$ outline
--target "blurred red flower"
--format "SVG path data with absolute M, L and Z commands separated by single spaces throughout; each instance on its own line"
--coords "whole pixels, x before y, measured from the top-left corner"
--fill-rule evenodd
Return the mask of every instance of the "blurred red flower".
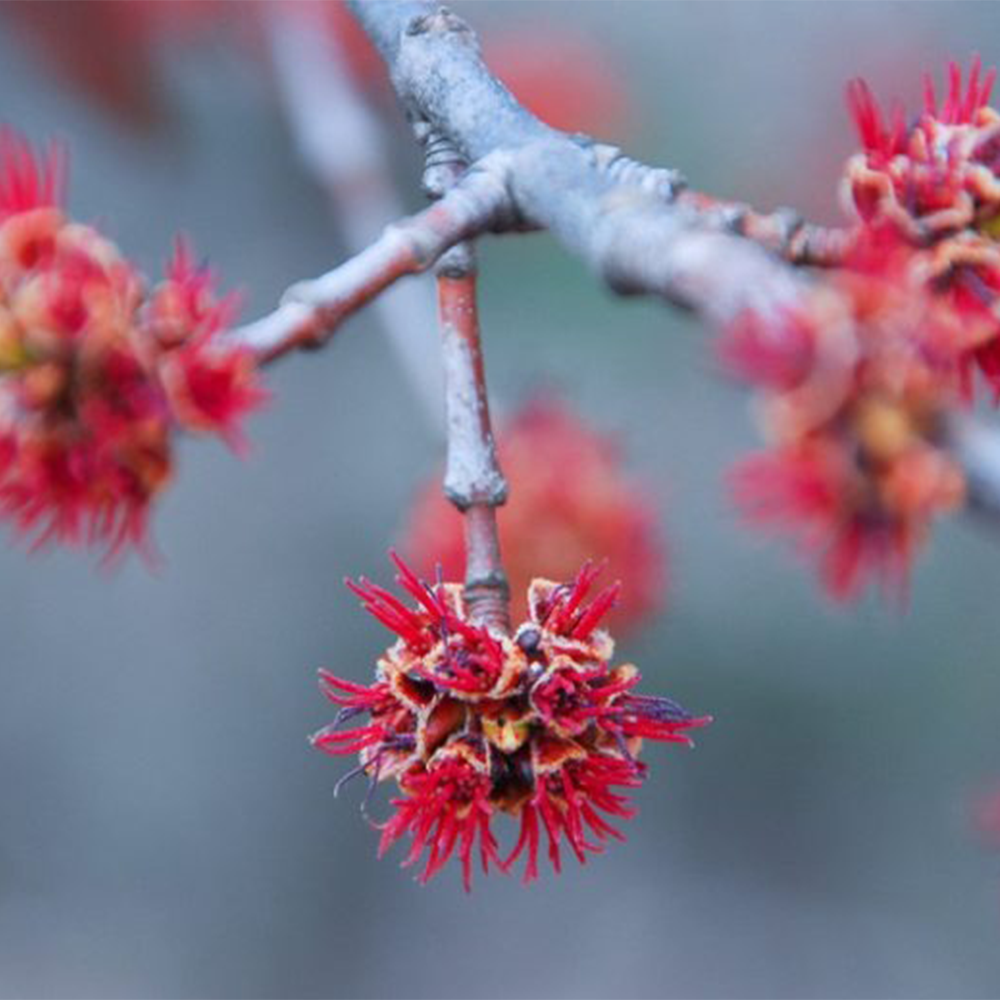
M 203 31 L 226 16 L 235 24 L 244 20 L 233 15 L 247 8 L 240 0 L 60 0 L 6 0 L 0 4 L 0 16 L 4 16 L 29 39 L 54 77 L 123 121 L 136 125 L 149 125 L 160 117 L 163 111 L 157 72 L 157 60 L 161 43 L 169 36 L 185 38 Z
M 958 394 L 964 356 L 980 331 L 940 296 L 929 294 L 915 253 L 891 233 L 872 231 L 859 241 L 850 260 L 809 293 L 806 306 L 779 316 L 746 314 L 729 330 L 720 347 L 725 362 L 759 389 L 759 413 L 771 450 L 741 462 L 732 476 L 736 499 L 753 523 L 793 533 L 808 552 L 819 558 L 822 581 L 833 597 L 852 598 L 872 579 L 901 596 L 905 591 L 912 562 L 935 518 L 960 506 L 964 499 L 964 473 L 945 445 L 945 419 Z
M 0 11 L 30 39 L 53 75 L 121 120 L 138 126 L 155 123 L 164 113 L 157 62 L 166 43 L 188 40 L 222 28 L 257 55 L 267 4 L 244 0 L 15 0 L 5 0 Z M 557 128 L 606 134 L 621 141 L 628 133 L 633 105 L 620 71 L 596 40 L 579 30 L 540 21 L 490 33 L 484 44 L 486 60 L 522 102 L 543 120 Z M 390 90 L 383 62 L 342 0 L 281 0 L 320 5 L 353 75 L 366 89 L 388 95 Z
M 163 282 L 148 296 L 141 276 L 113 244 L 92 227 L 69 220 L 60 206 L 64 169 L 58 149 L 41 156 L 11 130 L 0 130 L 0 513 L 38 545 L 48 541 L 105 546 L 111 555 L 130 543 L 145 549 L 148 506 L 172 476 L 172 433 L 177 427 L 235 439 L 240 419 L 263 399 L 251 356 L 218 337 L 231 314 L 232 299 L 217 299 L 209 272 L 195 267 L 182 242 Z
M 996 238 L 1000 231 L 1000 113 L 988 106 L 996 70 L 983 74 L 979 58 L 974 59 L 966 84 L 957 63 L 949 64 L 947 97 L 939 102 L 931 76 L 925 77 L 924 112 L 908 123 L 900 106 L 895 106 L 887 119 L 864 81 L 854 80 L 848 88 L 848 102 L 864 148 L 846 164 L 844 183 L 845 202 L 863 230 L 889 230 L 915 250 L 911 272 L 919 271 L 928 292 L 945 297 L 964 318 L 982 331 L 962 357 L 964 392 L 971 395 L 973 370 L 979 369 L 1000 401 L 1000 245 Z
M 578 28 L 569 27 L 564 21 L 551 24 L 541 21 L 537 24 L 523 23 L 514 28 L 489 33 L 484 39 L 484 60 L 520 101 L 543 122 L 556 128 L 571 132 L 582 132 L 621 142 L 628 138 L 634 124 L 634 102 L 627 85 L 625 67 L 615 64 L 604 44 Z

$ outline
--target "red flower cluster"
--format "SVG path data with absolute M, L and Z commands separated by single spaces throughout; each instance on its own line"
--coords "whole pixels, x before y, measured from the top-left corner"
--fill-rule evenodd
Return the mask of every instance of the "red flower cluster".
M 511 482 L 517 485 L 506 504 L 497 511 L 501 543 L 511 588 L 514 618 L 523 619 L 528 611 L 524 597 L 533 578 L 540 574 L 553 579 L 570 578 L 590 552 L 604 552 L 611 573 L 626 581 L 625 600 L 611 612 L 610 622 L 620 632 L 632 628 L 657 610 L 665 589 L 666 562 L 655 513 L 638 485 L 624 474 L 617 445 L 591 428 L 564 404 L 548 399 L 531 402 L 505 424 L 498 435 L 498 459 Z M 443 496 L 438 477 L 423 487 L 410 515 L 403 548 L 419 572 L 431 578 L 439 565 L 445 578 L 456 579 L 464 574 L 464 543 L 462 517 Z
M 39 546 L 47 541 L 106 545 L 110 556 L 129 543 L 143 547 L 149 504 L 171 477 L 173 431 L 176 427 L 234 438 L 239 418 L 262 399 L 251 359 L 242 350 L 225 347 L 217 336 L 232 315 L 232 298 L 217 299 L 210 273 L 193 265 L 188 249 L 180 241 L 165 280 L 147 296 L 141 277 L 115 246 L 92 227 L 69 221 L 59 205 L 64 172 L 58 151 L 39 158 L 14 132 L 0 130 L 0 513 Z
M 897 592 L 904 592 L 911 564 L 934 518 L 964 502 L 964 474 L 947 449 L 944 432 L 948 410 L 972 397 L 974 371 L 979 370 L 1000 399 L 1000 175 L 1000 115 L 987 105 L 996 72 L 983 73 L 977 58 L 965 84 L 957 64 L 950 64 L 947 96 L 939 103 L 932 79 L 925 78 L 925 110 L 909 125 L 898 106 L 886 117 L 863 80 L 851 83 L 847 98 L 864 148 L 846 164 L 844 198 L 856 221 L 850 254 L 797 311 L 779 316 L 744 315 L 727 333 L 721 348 L 728 364 L 761 389 L 763 421 L 772 449 L 741 464 L 734 477 L 737 497 L 753 520 L 797 532 L 808 550 L 819 553 L 824 584 L 837 597 L 852 597 L 873 577 Z
M 1000 114 L 987 106 L 996 73 L 993 69 L 981 80 L 981 63 L 976 58 L 964 90 L 960 68 L 954 63 L 949 64 L 949 89 L 945 101 L 939 105 L 932 78 L 925 77 L 925 109 L 912 125 L 907 125 L 901 107 L 893 107 L 888 123 L 864 80 L 853 80 L 848 88 L 848 102 L 864 149 L 847 163 L 845 178 L 845 199 L 865 224 L 888 222 L 914 243 L 925 243 L 963 229 L 985 225 L 1000 216 L 1000 183 L 995 172 L 1000 165 Z
M 995 238 L 1000 230 L 1000 113 L 987 105 L 997 71 L 991 70 L 982 78 L 979 58 L 975 60 L 965 86 L 958 65 L 950 63 L 947 98 L 939 104 L 932 78 L 926 76 L 924 112 L 908 127 L 900 107 L 894 108 L 888 122 L 864 81 L 856 80 L 849 87 L 848 100 L 864 149 L 847 163 L 844 185 L 845 201 L 856 216 L 861 232 L 887 229 L 914 250 L 909 269 L 922 280 L 929 292 L 945 297 L 977 333 L 967 338 L 968 345 L 963 360 L 965 393 L 971 392 L 973 370 L 978 367 L 1000 399 L 1000 245 Z
M 598 625 L 617 600 L 618 584 L 588 598 L 600 570 L 587 563 L 570 584 L 534 579 L 529 590 L 529 618 L 509 637 L 470 620 L 459 584 L 425 584 L 395 556 L 399 582 L 417 605 L 408 606 L 388 591 L 365 580 L 350 585 L 369 612 L 399 637 L 377 663 L 375 683 L 367 687 L 321 672 L 323 690 L 340 709 L 335 723 L 313 736 L 313 744 L 332 755 L 359 754 L 361 765 L 348 775 L 367 773 L 372 783 L 395 778 L 402 795 L 392 800 L 395 812 L 381 827 L 380 856 L 407 834 L 411 839 L 404 866 L 424 860 L 420 880 L 426 883 L 457 853 L 468 891 L 475 850 L 485 874 L 491 866 L 505 874 L 519 857 L 525 856 L 524 881 L 536 879 L 543 831 L 553 869 L 560 871 L 562 841 L 582 863 L 609 838 L 624 839 L 606 817 L 629 818 L 635 813 L 620 790 L 640 787 L 647 769 L 637 758 L 643 738 L 689 744 L 686 732 L 711 720 L 693 717 L 669 699 L 634 693 L 641 677 L 633 665 L 610 666 L 614 642 Z M 492 829 L 492 818 L 501 812 L 520 817 L 520 834 L 512 850 L 503 858 Z M 366 724 L 340 730 L 340 724 L 367 714 Z
M 910 565 L 934 517 L 958 507 L 964 499 L 964 475 L 943 444 L 945 414 L 956 394 L 967 331 L 959 314 L 942 298 L 930 296 L 912 274 L 908 247 L 882 240 L 857 249 L 849 264 L 811 292 L 803 307 L 778 318 L 746 315 L 731 329 L 721 345 L 726 361 L 760 389 L 760 416 L 772 449 L 741 462 L 733 477 L 736 498 L 753 522 L 795 532 L 808 553 L 819 557 L 823 584 L 837 598 L 853 597 L 873 578 L 901 596 L 905 591 Z

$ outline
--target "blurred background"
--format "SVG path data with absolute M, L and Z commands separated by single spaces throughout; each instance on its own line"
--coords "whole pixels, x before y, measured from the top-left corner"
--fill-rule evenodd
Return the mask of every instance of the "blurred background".
M 724 469 L 757 442 L 741 391 L 720 378 L 701 327 L 652 301 L 616 301 L 545 235 L 482 244 L 482 310 L 491 388 L 503 413 L 540 391 L 554 393 L 620 445 L 631 481 L 641 482 L 670 552 L 665 608 L 618 646 L 642 667 L 647 686 L 717 718 L 692 751 L 654 747 L 627 845 L 526 889 L 516 879 L 482 878 L 468 897 L 452 869 L 423 889 L 397 867 L 401 851 L 378 863 L 355 785 L 334 802 L 331 788 L 348 766 L 310 749 L 305 737 L 333 716 L 314 683 L 318 666 L 364 681 L 387 636 L 341 584 L 346 573 L 390 580 L 386 549 L 400 540 L 408 506 L 444 456 L 438 427 L 372 310 L 352 320 L 326 351 L 286 359 L 267 373 L 275 401 L 250 423 L 253 453 L 243 462 L 212 443 L 184 442 L 177 483 L 159 504 L 153 532 L 165 564 L 153 573 L 134 558 L 111 574 L 88 552 L 28 554 L 9 537 L 0 552 L 0 991 L 4 996 L 709 997 L 988 997 L 1000 993 L 1000 858 L 974 836 L 969 803 L 1000 778 L 999 538 L 968 520 L 943 525 L 918 565 L 908 614 L 873 597 L 850 609 L 833 608 L 793 552 L 741 528 L 723 488 Z M 248 3 L 0 3 L 0 117 L 37 139 L 63 135 L 73 150 L 69 205 L 79 218 L 98 221 L 148 273 L 158 274 L 179 228 L 244 297 L 246 318 L 264 314 L 291 281 L 327 270 L 356 240 L 296 151 L 261 9 Z M 765 207 L 792 204 L 819 221 L 837 220 L 837 175 L 853 144 L 842 87 L 855 74 L 915 107 L 923 68 L 942 74 L 947 58 L 1000 60 L 1000 6 L 981 4 L 478 3 L 458 4 L 517 91 L 554 120 L 624 144 L 636 157 L 680 168 L 698 188 Z M 336 12 L 325 15 L 381 128 L 397 194 L 407 211 L 420 207 L 418 155 L 378 74 Z M 413 279 L 415 301 L 427 306 L 431 279 Z M 435 342 L 416 308 L 413 337 Z

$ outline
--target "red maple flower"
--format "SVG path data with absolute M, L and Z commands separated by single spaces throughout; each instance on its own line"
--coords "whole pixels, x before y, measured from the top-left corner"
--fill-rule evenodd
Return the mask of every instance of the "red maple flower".
M 611 572 L 626 581 L 625 600 L 611 612 L 611 622 L 620 632 L 636 626 L 659 608 L 665 590 L 666 561 L 655 512 L 638 485 L 624 472 L 618 447 L 558 401 L 538 399 L 530 403 L 502 427 L 498 435 L 498 457 L 507 475 L 518 487 L 498 513 L 501 542 L 514 601 L 514 617 L 523 618 L 527 611 L 523 596 L 537 574 L 557 579 L 571 576 L 592 551 L 604 552 Z M 439 477 L 422 487 L 408 519 L 403 549 L 422 575 L 433 577 L 439 564 L 446 578 L 460 578 L 465 570 L 462 517 L 441 494 Z
M 943 443 L 945 415 L 958 395 L 969 350 L 978 334 L 946 298 L 928 293 L 922 267 L 911 249 L 883 230 L 860 240 L 846 266 L 810 292 L 804 307 L 780 317 L 751 314 L 740 318 L 722 349 L 727 360 L 737 356 L 739 373 L 761 389 L 760 414 L 772 449 L 743 462 L 732 477 L 736 498 L 753 523 L 794 533 L 806 551 L 819 557 L 821 579 L 836 598 L 855 597 L 870 579 L 901 595 L 905 591 L 911 565 L 935 518 L 958 507 L 964 499 L 964 474 Z
M 15 132 L 0 131 L 0 512 L 37 546 L 49 541 L 102 546 L 113 556 L 129 543 L 148 552 L 145 541 L 149 506 L 172 476 L 172 435 L 178 427 L 211 431 L 233 440 L 239 418 L 262 398 L 251 360 L 243 351 L 227 347 L 219 336 L 231 313 L 231 299 L 215 299 L 209 274 L 192 266 L 187 250 L 181 245 L 164 283 L 148 299 L 140 275 L 113 244 L 92 227 L 69 221 L 59 204 L 64 175 L 63 158 L 56 148 L 41 158 Z
M 8 127 L 0 127 L 0 222 L 12 216 L 38 209 L 56 209 L 62 201 L 65 172 L 64 152 L 60 146 L 54 144 L 43 158 L 37 157 L 30 145 L 25 139 Z
M 887 122 L 864 81 L 854 80 L 848 88 L 848 102 L 865 150 L 851 158 L 846 167 L 844 190 L 848 206 L 858 220 L 861 241 L 870 241 L 873 233 L 887 230 L 913 247 L 910 270 L 921 277 L 927 291 L 944 297 L 976 333 L 962 358 L 964 394 L 970 397 L 973 387 L 972 372 L 978 368 L 1000 400 L 1000 245 L 996 238 L 1000 228 L 1000 114 L 988 105 L 996 74 L 994 69 L 983 75 L 980 60 L 975 58 L 966 84 L 957 63 L 949 63 L 947 95 L 939 102 L 932 78 L 924 77 L 924 112 L 908 125 L 900 108 L 895 107 Z
M 394 778 L 402 794 L 390 802 L 396 811 L 381 827 L 380 856 L 406 835 L 412 839 L 403 866 L 423 864 L 420 881 L 432 879 L 457 852 L 468 891 L 477 844 L 481 867 L 506 873 L 523 854 L 525 882 L 538 875 L 538 854 L 544 829 L 552 866 L 559 872 L 563 840 L 582 863 L 588 854 L 601 851 L 606 838 L 625 839 L 606 817 L 629 818 L 635 813 L 619 790 L 640 787 L 647 771 L 638 758 L 643 739 L 689 744 L 688 731 L 711 720 L 693 717 L 670 699 L 634 693 L 641 677 L 633 665 L 610 666 L 614 642 L 600 626 L 618 596 L 617 584 L 590 596 L 600 570 L 589 563 L 567 584 L 536 578 L 529 587 L 529 617 L 511 636 L 470 620 L 461 585 L 446 583 L 426 584 L 393 554 L 398 582 L 416 604 L 409 604 L 369 581 L 348 584 L 371 614 L 399 638 L 377 663 L 375 684 L 366 687 L 321 671 L 324 693 L 341 708 L 334 723 L 313 736 L 314 746 L 334 755 L 358 754 L 361 763 L 342 780 L 365 772 L 373 783 Z M 491 825 L 498 812 L 520 817 L 520 836 L 508 856 L 502 858 Z M 366 723 L 339 727 L 364 715 Z
M 821 579 L 831 595 L 841 600 L 856 597 L 870 579 L 901 598 L 905 597 L 912 562 L 925 540 L 930 522 L 941 512 L 954 509 L 963 499 L 964 483 L 960 469 L 945 454 L 928 445 L 913 444 L 883 470 L 868 470 L 861 464 L 851 436 L 815 434 L 796 445 L 750 457 L 736 467 L 732 479 L 736 497 L 751 523 L 795 533 L 807 554 L 819 556 Z
M 961 71 L 955 62 L 949 65 L 950 84 L 947 99 L 939 106 L 930 77 L 925 78 L 925 109 L 912 125 L 907 125 L 902 108 L 895 106 L 887 122 L 865 82 L 855 79 L 848 87 L 848 104 L 865 151 L 851 158 L 845 171 L 845 190 L 849 205 L 865 224 L 887 222 L 915 243 L 920 244 L 990 222 L 1000 214 L 1000 181 L 997 176 L 1000 148 L 996 135 L 1000 115 L 987 105 L 995 76 L 994 69 L 981 78 L 981 65 L 978 57 L 973 63 L 967 87 L 963 89 Z
M 249 350 L 220 343 L 218 335 L 231 324 L 238 311 L 238 296 L 231 294 L 219 297 L 215 290 L 216 278 L 209 267 L 196 265 L 189 242 L 179 238 L 164 279 L 151 293 L 144 318 L 147 327 L 162 348 L 158 370 L 175 418 L 182 427 L 193 432 L 219 434 L 235 449 L 242 450 L 245 444 L 239 426 L 244 416 L 268 398 L 257 380 L 255 359 Z
M 907 130 L 904 111 L 898 103 L 893 105 L 887 122 L 877 101 L 865 80 L 857 78 L 848 83 L 846 94 L 849 110 L 857 128 L 859 136 L 865 151 L 873 162 L 886 164 L 894 156 L 904 151 Z
M 74 96 L 88 98 L 129 124 L 147 126 L 162 116 L 161 97 L 164 89 L 157 78 L 160 50 L 168 36 L 179 37 L 201 34 L 223 22 L 242 26 L 258 4 L 240 4 L 237 17 L 237 0 L 114 0 L 48 0 L 43 5 L 30 0 L 8 0 L 0 6 L 0 16 L 8 20 L 8 30 L 16 30 L 41 59 L 44 69 L 74 92 Z

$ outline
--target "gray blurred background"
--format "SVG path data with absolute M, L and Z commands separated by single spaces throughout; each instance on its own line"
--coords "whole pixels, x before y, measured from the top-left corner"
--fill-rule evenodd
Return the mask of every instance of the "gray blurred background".
M 152 574 L 135 559 L 111 576 L 88 554 L 0 548 L 0 991 L 4 996 L 713 997 L 988 997 L 1000 993 L 1000 855 L 986 853 L 969 830 L 968 800 L 999 773 L 1000 541 L 969 521 L 942 525 L 917 569 L 908 615 L 872 599 L 844 612 L 830 606 L 792 552 L 740 529 L 722 486 L 723 470 L 756 441 L 741 392 L 719 379 L 699 325 L 650 301 L 615 301 L 545 235 L 483 245 L 483 319 L 492 389 L 509 408 L 538 384 L 550 385 L 624 444 L 631 469 L 650 483 L 669 541 L 672 577 L 667 612 L 619 650 L 641 665 L 649 686 L 717 718 L 692 751 L 655 748 L 628 844 L 525 890 L 516 879 L 482 878 L 468 897 L 451 869 L 425 889 L 398 867 L 401 851 L 376 863 L 375 838 L 358 813 L 358 786 L 333 802 L 332 786 L 347 767 L 310 749 L 305 737 L 332 717 L 314 682 L 318 666 L 363 681 L 387 637 L 340 583 L 345 574 L 390 578 L 386 557 L 412 493 L 443 452 L 372 317 L 355 318 L 327 351 L 288 359 L 268 373 L 275 402 L 251 422 L 252 456 L 243 463 L 215 444 L 185 442 L 178 481 L 159 506 L 154 531 L 166 565 Z M 475 3 L 457 6 L 482 32 L 586 30 L 608 54 L 631 98 L 631 121 L 619 138 L 639 157 L 680 167 L 700 188 L 764 206 L 791 203 L 823 221 L 837 219 L 835 180 L 853 141 L 841 94 L 847 78 L 863 73 L 879 93 L 916 101 L 922 67 L 942 74 L 946 58 L 1000 60 L 1000 7 L 990 4 Z M 189 232 L 230 283 L 246 290 L 246 317 L 264 313 L 290 281 L 324 270 L 345 253 L 320 191 L 297 163 L 261 51 L 233 41 L 224 25 L 156 51 L 158 97 L 169 110 L 160 126 L 137 132 L 63 85 L 15 18 L 0 18 L 0 117 L 40 138 L 61 133 L 72 143 L 71 205 L 79 217 L 99 220 L 149 273 L 158 272 L 177 228 Z M 418 159 L 392 105 L 384 105 L 405 204 L 416 209 Z M 242 7 L 223 5 L 222 19 L 245 19 Z

